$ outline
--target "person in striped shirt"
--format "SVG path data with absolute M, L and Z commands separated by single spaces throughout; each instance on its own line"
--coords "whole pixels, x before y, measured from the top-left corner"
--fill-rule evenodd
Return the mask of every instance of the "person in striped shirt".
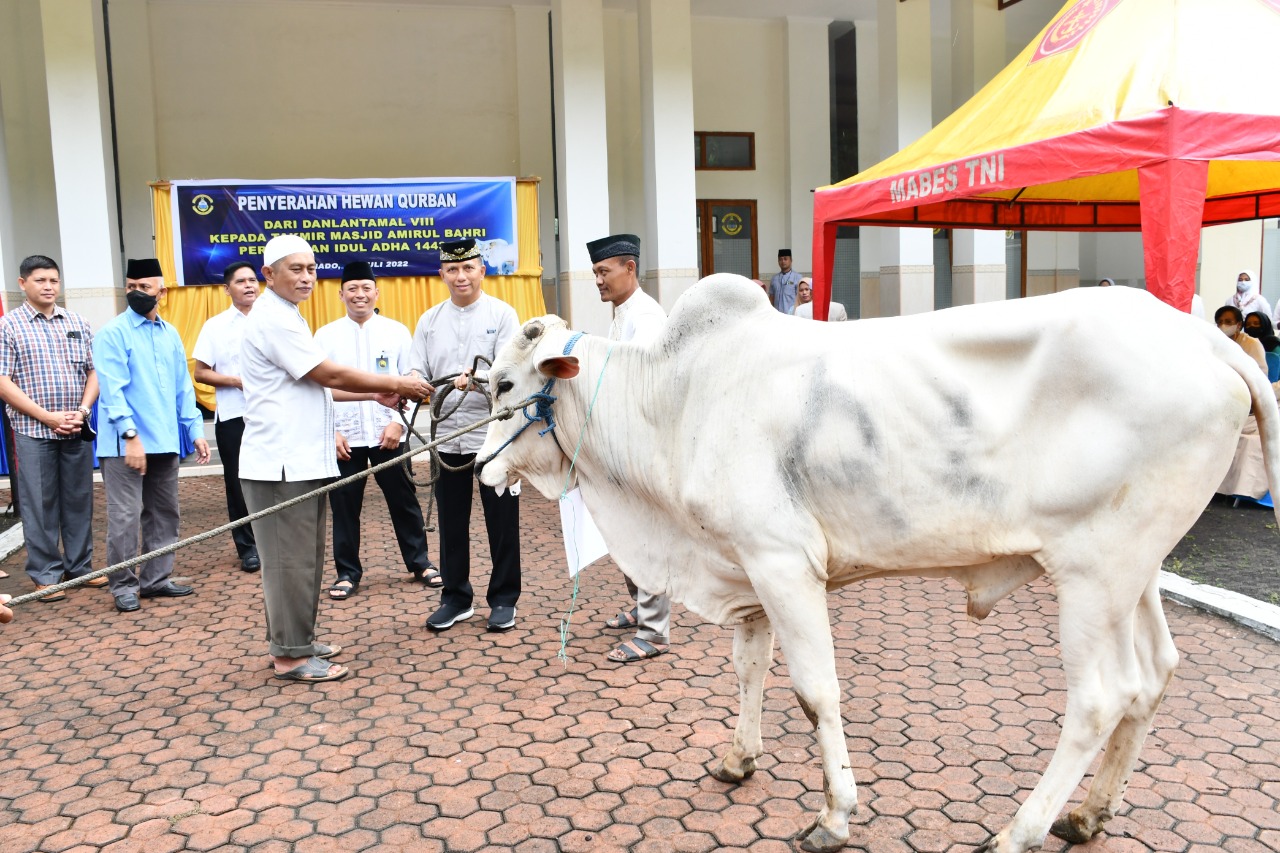
M 82 426 L 99 393 L 91 350 L 93 334 L 88 323 L 81 316 L 57 304 L 61 286 L 59 264 L 45 255 L 32 255 L 21 261 L 18 283 L 25 296 L 24 302 L 0 320 L 0 398 L 7 404 L 14 429 L 17 466 L 15 479 L 23 521 L 23 533 L 28 555 L 26 570 L 38 590 L 92 571 L 92 503 L 93 445 L 81 439 Z M 63 600 L 67 593 L 59 591 L 39 599 L 42 603 Z M 106 578 L 87 582 L 93 588 L 107 585 Z

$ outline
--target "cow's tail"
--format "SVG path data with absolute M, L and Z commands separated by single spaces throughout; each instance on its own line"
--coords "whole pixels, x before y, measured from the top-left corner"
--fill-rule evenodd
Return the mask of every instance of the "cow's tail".
M 1261 444 L 1263 461 L 1278 523 L 1280 523 L 1280 502 L 1276 502 L 1280 488 L 1280 407 L 1277 403 L 1276 394 L 1266 375 L 1258 369 L 1258 363 L 1246 354 L 1244 358 L 1231 358 L 1227 362 L 1247 384 L 1252 402 L 1252 412 L 1256 418 Z

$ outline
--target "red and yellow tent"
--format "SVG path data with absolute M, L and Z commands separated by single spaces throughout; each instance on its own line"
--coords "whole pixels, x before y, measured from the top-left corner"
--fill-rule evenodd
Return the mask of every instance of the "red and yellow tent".
M 843 182 L 816 190 L 814 215 L 815 315 L 826 316 L 837 226 L 857 224 L 1011 230 L 1142 231 L 1148 290 L 1183 311 L 1191 307 L 1201 226 L 1280 216 L 1280 67 L 1275 58 L 1280 39 L 1280 0 L 1071 0 L 1019 56 L 962 107 L 928 133 L 887 160 Z

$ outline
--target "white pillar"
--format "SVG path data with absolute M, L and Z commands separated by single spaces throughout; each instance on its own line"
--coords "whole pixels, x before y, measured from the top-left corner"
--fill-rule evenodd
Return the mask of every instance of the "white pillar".
M 902 3 L 897 0 L 878 0 L 880 110 L 882 155 L 889 156 L 918 139 L 932 127 L 930 3 L 924 2 Z M 881 242 L 880 315 L 889 316 L 931 311 L 934 305 L 932 232 L 925 228 L 883 229 Z
M 555 153 L 553 146 L 551 80 L 549 45 L 549 19 L 547 8 L 516 4 L 513 8 L 515 24 L 517 109 L 519 130 L 518 169 L 519 177 L 541 177 L 538 192 L 539 233 L 544 298 L 550 313 L 558 312 L 554 279 L 556 273 L 555 218 L 555 188 L 552 183 Z
M 881 161 L 879 90 L 879 30 L 875 20 L 855 21 L 857 106 L 858 118 L 858 167 L 861 172 Z M 859 226 L 860 301 L 859 316 L 865 318 L 880 317 L 880 245 L 883 239 L 882 229 L 872 226 Z
M 559 287 L 561 313 L 575 330 L 606 335 L 612 319 L 612 306 L 602 303 L 594 283 L 586 243 L 610 233 L 603 23 L 602 0 L 552 0 L 552 30 L 559 197 L 558 235 L 561 264 Z
M 829 19 L 787 17 L 787 74 L 788 96 L 787 105 L 789 217 L 788 233 L 794 269 L 811 273 L 815 264 L 812 256 L 814 188 L 831 184 Z
M 96 0 L 41 0 L 45 66 L 59 227 L 63 235 L 61 260 L 66 304 L 84 316 L 97 329 L 117 313 L 117 297 L 123 295 L 107 88 L 102 7 Z
M 1027 233 L 1027 270 L 1026 293 L 1028 297 L 1072 289 L 1079 286 L 1079 235 L 1073 232 L 1044 232 L 1032 231 Z
M 111 0 L 108 11 L 111 42 L 121 197 L 123 216 L 120 226 L 123 232 L 126 257 L 152 257 L 155 253 L 152 193 L 147 183 L 162 176 L 156 145 L 156 122 L 150 42 L 150 27 L 147 0 Z M 229 128 L 216 128 L 215 133 L 227 132 Z
M 953 33 L 951 91 L 952 108 L 959 108 L 1003 69 L 1005 48 L 1005 16 L 999 11 L 997 0 L 951 0 L 951 28 Z M 1002 230 L 957 230 L 952 233 L 953 261 L 953 305 L 1002 300 L 1006 297 L 1005 237 Z
M 4 307 L 7 312 L 17 306 L 24 298 L 17 286 L 18 266 L 21 260 L 18 256 L 13 229 L 12 200 L 10 189 L 8 156 L 4 130 L 4 114 L 3 93 L 0 91 L 0 279 L 4 284 L 3 289 L 5 297 Z
M 698 247 L 696 219 L 696 180 L 691 147 L 695 133 L 694 123 L 690 0 L 639 0 L 639 46 L 646 233 L 642 236 L 645 290 L 670 312 L 679 296 L 698 280 Z

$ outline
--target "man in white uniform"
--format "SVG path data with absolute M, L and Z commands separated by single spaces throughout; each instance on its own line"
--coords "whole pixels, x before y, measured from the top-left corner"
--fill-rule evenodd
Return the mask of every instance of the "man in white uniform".
M 476 355 L 492 360 L 520 329 L 517 313 L 510 305 L 482 292 L 486 266 L 473 239 L 440 243 L 441 276 L 450 292 L 450 299 L 429 309 L 416 325 L 409 364 L 414 372 L 432 381 L 460 373 L 454 387 L 466 387 Z M 439 447 L 441 462 L 460 471 L 442 470 L 435 485 L 440 531 L 440 570 L 444 581 L 440 607 L 427 621 L 427 628 L 441 632 L 474 615 L 470 568 L 469 524 L 476 481 L 471 465 L 486 438 L 487 429 L 481 427 Z M 487 630 L 500 632 L 514 628 L 521 585 L 518 497 L 508 492 L 500 497 L 494 488 L 479 484 L 493 567 L 486 596 L 490 609 Z M 489 416 L 489 407 L 481 394 L 468 394 L 454 414 L 439 424 L 441 435 Z M 453 399 L 444 402 L 446 412 L 455 407 Z
M 249 262 L 237 262 L 227 267 L 223 274 L 224 288 L 232 301 L 231 307 L 207 320 L 199 333 L 192 355 L 196 362 L 194 379 L 215 389 L 215 438 L 222 466 L 229 520 L 235 521 L 248 515 L 239 478 L 239 455 L 244 426 L 243 416 L 245 403 L 240 372 L 240 354 L 244 328 L 248 314 L 259 294 L 259 281 L 254 267 Z M 250 524 L 232 530 L 232 536 L 244 572 L 257 572 L 261 565 Z
M 403 324 L 375 313 L 379 292 L 371 265 L 359 260 L 344 266 L 340 295 L 348 315 L 318 329 L 314 340 L 331 360 L 339 364 L 383 375 L 407 375 L 412 334 Z M 336 452 L 340 476 L 344 478 L 403 454 L 407 433 L 397 413 L 375 401 L 369 394 L 365 401 L 334 402 Z M 428 558 L 425 526 L 414 483 L 403 465 L 395 465 L 374 475 L 385 499 L 404 565 L 417 581 L 439 586 L 439 573 Z M 330 598 L 340 600 L 348 597 L 359 588 L 363 574 L 360 558 L 360 521 L 366 480 L 360 480 L 328 494 L 333 515 L 333 552 L 338 580 L 329 591 Z
M 637 273 L 641 239 L 632 234 L 620 234 L 589 242 L 587 246 L 593 264 L 592 268 L 602 300 L 614 305 L 614 317 L 609 332 L 610 340 L 643 344 L 652 341 L 660 332 L 667 319 L 662 307 L 640 288 Z M 636 635 L 606 654 L 610 661 L 624 663 L 639 661 L 654 657 L 669 649 L 670 603 L 668 597 L 639 590 L 629 578 L 625 578 L 629 590 L 636 603 L 629 611 L 624 611 L 607 621 L 608 627 L 620 629 L 636 628 Z
M 335 363 L 319 348 L 296 305 L 310 297 L 316 283 L 316 260 L 309 243 L 295 235 L 277 235 L 265 245 L 263 274 L 267 289 L 249 314 L 242 350 L 242 374 L 246 405 L 240 472 L 243 491 L 251 514 L 284 502 L 328 484 L 338 475 L 330 387 L 358 394 L 377 393 L 382 403 L 396 406 L 399 397 L 420 399 L 431 390 L 420 379 L 364 372 Z M 314 641 L 326 546 L 325 501 L 315 497 L 252 523 L 261 558 L 267 635 L 276 678 L 310 683 L 342 679 L 349 670 L 327 661 L 342 649 Z

